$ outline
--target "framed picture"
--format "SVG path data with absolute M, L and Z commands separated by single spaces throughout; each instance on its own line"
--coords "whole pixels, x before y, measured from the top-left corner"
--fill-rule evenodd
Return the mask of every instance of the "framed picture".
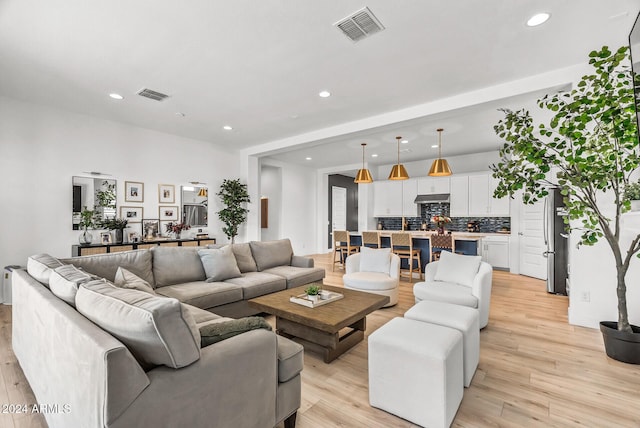
M 120 209 L 120 218 L 128 220 L 128 223 L 141 223 L 143 218 L 143 207 L 121 206 Z
M 177 206 L 159 206 L 159 219 L 162 221 L 168 220 L 177 221 L 178 219 L 178 211 L 179 207 Z
M 111 233 L 109 232 L 102 232 L 101 235 L 101 243 L 104 244 L 111 244 L 112 242 Z
M 175 203 L 175 186 L 167 184 L 159 184 L 158 188 L 159 194 L 159 203 Z
M 159 219 L 143 219 L 142 223 L 143 227 L 143 240 L 151 240 L 159 238 Z
M 140 242 L 140 236 L 138 232 L 132 231 L 133 232 L 129 232 L 127 242 L 132 243 L 136 243 Z
M 125 202 L 144 202 L 144 183 L 140 182 L 125 181 Z
M 160 234 L 163 236 L 170 236 L 169 232 L 167 230 L 167 225 L 174 222 L 170 221 L 161 221 L 160 224 Z

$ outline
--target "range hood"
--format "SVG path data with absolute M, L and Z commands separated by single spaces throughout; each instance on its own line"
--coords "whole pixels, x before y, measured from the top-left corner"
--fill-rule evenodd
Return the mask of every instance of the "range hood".
M 436 203 L 450 203 L 450 194 L 425 194 L 423 195 L 417 195 L 413 203 L 419 204 Z

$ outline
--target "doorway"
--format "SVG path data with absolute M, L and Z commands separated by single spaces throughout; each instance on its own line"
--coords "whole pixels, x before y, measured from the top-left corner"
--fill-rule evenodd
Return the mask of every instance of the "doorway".
M 339 174 L 333 174 L 328 176 L 328 239 L 328 248 L 331 249 L 333 244 L 332 233 L 333 229 L 356 231 L 358 227 L 358 185 L 353 181 L 355 177 L 351 177 Z
M 539 201 L 533 204 L 525 204 L 521 202 L 520 245 L 520 274 L 536 278 L 543 280 L 547 280 L 547 259 L 543 256 L 546 246 L 544 240 L 543 217 L 544 219 L 544 201 Z

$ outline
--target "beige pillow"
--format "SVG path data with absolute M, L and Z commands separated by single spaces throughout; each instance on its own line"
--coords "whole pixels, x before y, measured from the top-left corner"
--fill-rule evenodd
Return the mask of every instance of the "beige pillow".
M 253 272 L 257 271 L 257 267 L 251 251 L 250 245 L 247 243 L 240 243 L 238 244 L 232 244 L 231 247 L 237 262 L 238 267 L 241 273 L 249 272 Z
M 27 261 L 27 273 L 38 281 L 48 286 L 51 273 L 55 268 L 64 265 L 59 260 L 47 254 L 37 254 L 29 257 Z
M 227 245 L 219 249 L 198 249 L 198 255 L 199 255 L 207 277 L 206 282 L 217 282 L 232 278 L 240 277 L 241 273 L 237 265 L 236 259 L 233 253 L 231 246 Z
M 98 281 L 92 281 L 81 285 L 76 296 L 76 308 L 83 315 L 122 342 L 131 352 L 142 366 L 147 369 L 158 365 L 165 365 L 172 368 L 188 366 L 200 358 L 200 333 L 192 316 L 177 299 L 154 295 L 136 290 L 119 288 L 109 283 Z
M 72 265 L 63 265 L 56 268 L 51 272 L 49 279 L 49 287 L 52 293 L 59 298 L 74 307 L 75 307 L 75 298 L 80 284 L 93 280 L 97 278 Z M 107 281 L 106 280 L 99 278 L 103 281 Z
M 114 283 L 117 287 L 129 289 L 134 289 L 146 292 L 152 294 L 156 294 L 153 288 L 148 282 L 126 269 L 119 266 L 115 276 Z

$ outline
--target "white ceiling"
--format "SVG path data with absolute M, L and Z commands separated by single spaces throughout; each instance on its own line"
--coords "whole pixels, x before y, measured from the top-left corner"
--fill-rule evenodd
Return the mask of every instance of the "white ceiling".
M 321 2 L 237 0 L 231 1 L 193 0 L 183 3 L 165 0 L 112 0 L 105 2 L 82 0 L 1 0 L 0 5 L 0 95 L 211 142 L 231 150 L 243 149 L 354 121 L 584 62 L 588 52 L 606 44 L 613 46 L 625 41 L 640 8 L 638 0 L 532 0 L 438 1 L 330 0 Z M 436 142 L 435 128 L 443 127 L 444 156 L 492 150 L 499 147 L 490 127 L 500 116 L 495 110 L 503 101 L 471 109 L 449 112 L 310 144 L 312 148 L 295 148 L 294 152 L 271 154 L 271 158 L 322 167 L 360 161 L 360 143 L 365 139 L 369 153 L 380 152 L 377 163 L 390 163 L 387 152 L 395 153 L 394 137 L 399 134 L 411 140 L 402 159 L 433 157 L 429 146 Z M 387 29 L 360 42 L 352 43 L 331 24 L 367 5 Z M 526 18 L 542 10 L 553 14 L 548 23 L 536 28 L 525 27 Z M 160 103 L 135 95 L 143 86 L 172 96 Z M 540 95 L 506 101 L 519 106 Z M 114 91 L 126 97 L 117 102 L 106 95 Z M 323 89 L 331 90 L 332 96 L 324 99 L 316 95 Z M 233 132 L 221 129 L 226 123 L 234 127 Z

